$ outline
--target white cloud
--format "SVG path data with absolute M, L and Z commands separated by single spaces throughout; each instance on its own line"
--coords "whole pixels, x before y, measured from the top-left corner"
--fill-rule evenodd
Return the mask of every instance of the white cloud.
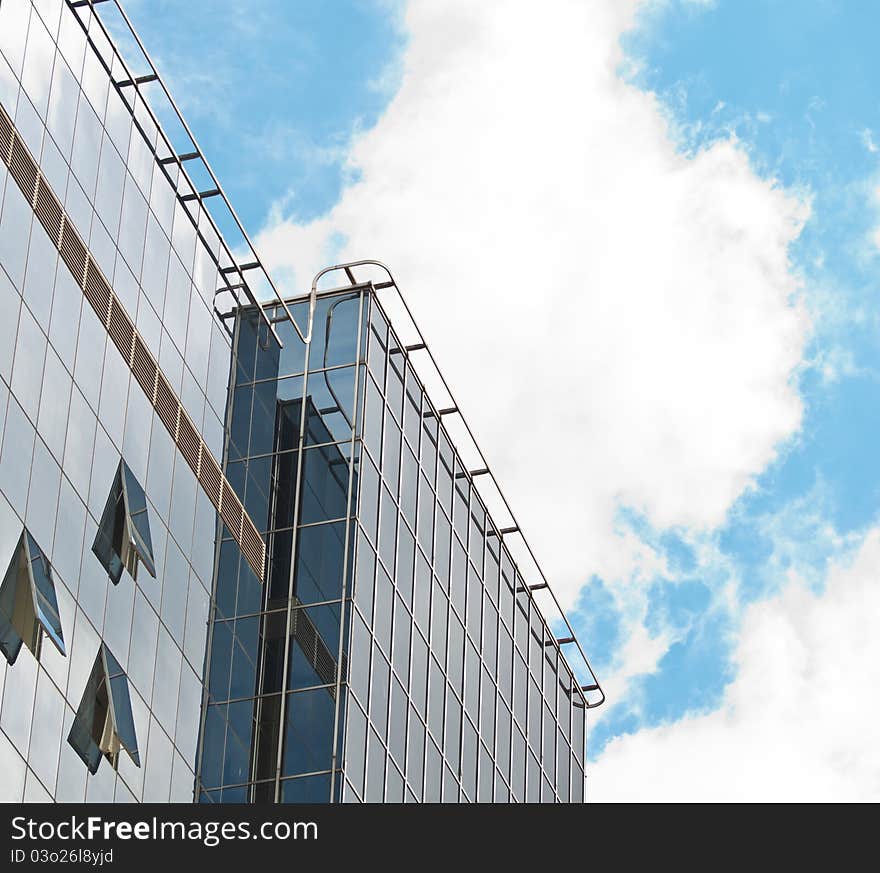
M 876 632 L 876 617 L 880 612 L 880 528 L 869 533 L 853 562 L 840 561 L 829 573 L 826 592 L 819 597 L 806 586 L 795 579 L 779 597 L 750 606 L 745 616 L 737 650 L 738 676 L 727 689 L 722 707 L 714 713 L 612 740 L 591 770 L 590 798 L 600 801 L 625 800 L 699 801 L 716 800 L 809 801 L 880 800 L 880 750 L 872 730 L 880 715 L 876 692 L 880 678 L 880 639 Z
M 800 423 L 801 404 L 793 382 L 808 328 L 806 315 L 791 297 L 797 291 L 786 253 L 809 211 L 804 202 L 755 174 L 739 144 L 731 138 L 689 158 L 677 153 L 659 102 L 619 79 L 619 35 L 632 24 L 635 3 L 559 0 L 536 9 L 533 3 L 419 2 L 406 6 L 404 22 L 410 37 L 403 60 L 400 89 L 376 127 L 354 140 L 349 167 L 358 174 L 329 215 L 303 227 L 275 216 L 257 242 L 268 263 L 303 291 L 342 233 L 341 259 L 375 257 L 390 264 L 546 569 L 570 599 L 589 573 L 627 578 L 645 549 L 633 548 L 614 531 L 615 509 L 622 502 L 644 512 L 652 524 L 712 528 Z

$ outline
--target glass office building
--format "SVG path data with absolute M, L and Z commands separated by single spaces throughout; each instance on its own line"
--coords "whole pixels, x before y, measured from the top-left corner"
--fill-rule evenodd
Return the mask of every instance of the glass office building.
M 584 796 L 585 712 L 602 699 L 588 666 L 572 668 L 562 649 L 576 643 L 567 624 L 546 620 L 537 602 L 547 582 L 524 578 L 506 542 L 519 528 L 497 526 L 480 492 L 486 469 L 468 469 L 443 422 L 459 410 L 434 405 L 417 373 L 425 342 L 406 345 L 386 314 L 382 295 L 397 290 L 393 282 L 359 282 L 349 269 L 345 285 L 282 301 L 258 259 L 244 264 L 232 255 L 242 247 L 209 204 L 228 203 L 179 116 L 190 145 L 178 146 L 148 97 L 160 83 L 152 63 L 140 76 L 114 45 L 101 5 L 53 0 L 0 0 L 0 652 L 0 796 L 1 800 L 242 802 L 353 801 L 582 801 Z M 209 174 L 206 188 L 191 167 Z

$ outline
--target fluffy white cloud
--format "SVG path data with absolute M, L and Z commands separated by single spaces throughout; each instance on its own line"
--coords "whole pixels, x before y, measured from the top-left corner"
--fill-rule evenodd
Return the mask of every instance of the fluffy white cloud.
M 839 563 L 831 569 L 823 596 L 794 579 L 779 597 L 750 606 L 745 616 L 737 652 L 738 673 L 718 711 L 612 740 L 591 770 L 590 797 L 595 800 L 698 801 L 716 800 L 809 801 L 880 801 L 880 750 L 873 731 L 880 715 L 876 692 L 880 678 L 880 639 L 876 632 L 876 617 L 880 612 L 880 528 L 869 533 L 853 561 Z
M 804 202 L 756 175 L 736 141 L 720 142 L 690 158 L 679 153 L 658 100 L 621 81 L 619 37 L 632 23 L 636 3 L 559 0 L 546 4 L 413 1 L 403 9 L 409 43 L 402 61 L 401 87 L 376 127 L 355 139 L 349 159 L 354 181 L 328 215 L 304 226 L 275 214 L 259 238 L 259 248 L 290 289 L 304 290 L 342 237 L 339 259 L 378 258 L 390 264 L 551 578 L 571 597 L 589 573 L 626 578 L 644 554 L 614 532 L 615 509 L 623 502 L 645 513 L 653 524 L 711 527 L 799 425 L 802 406 L 792 381 L 808 330 L 786 253 L 809 211 Z

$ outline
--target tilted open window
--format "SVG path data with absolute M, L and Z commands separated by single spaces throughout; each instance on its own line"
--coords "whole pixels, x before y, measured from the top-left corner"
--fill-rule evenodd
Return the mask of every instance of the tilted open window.
M 143 563 L 152 577 L 156 578 L 145 493 L 123 459 L 119 465 L 100 523 L 93 550 L 109 574 L 114 584 L 118 582 L 125 567 L 135 580 L 139 563 Z
M 106 645 L 102 643 L 88 681 L 67 741 L 77 752 L 92 774 L 96 772 L 103 755 L 117 769 L 120 750 L 124 748 L 136 766 L 140 768 L 140 763 L 127 678 L 120 665 Z
M 56 594 L 50 565 L 48 559 L 25 528 L 18 542 L 0 588 L 0 646 L 9 664 L 14 664 L 23 643 L 31 650 L 35 657 L 39 660 L 44 634 L 48 636 L 62 655 L 66 654 Z

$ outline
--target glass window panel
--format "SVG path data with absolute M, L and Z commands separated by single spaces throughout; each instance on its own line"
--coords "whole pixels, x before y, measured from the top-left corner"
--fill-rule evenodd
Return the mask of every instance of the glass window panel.
M 213 627 L 211 644 L 209 692 L 212 698 L 219 701 L 225 701 L 229 695 L 232 649 L 233 642 L 231 624 L 227 622 L 214 622 Z
M 584 803 L 584 798 L 585 778 L 582 769 L 573 761 L 571 769 L 570 789 L 571 793 L 571 803 Z
M 381 500 L 379 525 L 380 529 L 379 542 L 379 554 L 386 567 L 393 568 L 395 555 L 397 521 L 398 515 L 397 506 L 388 490 L 383 486 L 381 490 Z
M 354 600 L 361 612 L 370 623 L 372 622 L 373 610 L 374 577 L 376 564 L 375 553 L 363 533 L 359 530 L 357 562 L 357 569 L 354 594 Z
M 562 733 L 558 731 L 557 736 L 556 790 L 562 802 L 569 802 L 569 780 L 570 748 L 564 740 Z
M 387 734 L 388 703 L 390 687 L 390 664 L 374 642 L 373 653 L 372 670 L 370 680 L 371 689 L 369 714 L 371 724 L 384 741 Z
M 359 478 L 359 519 L 371 541 L 375 543 L 377 539 L 377 522 L 379 506 L 379 475 L 372 461 L 366 453 L 361 452 L 361 466 Z
M 469 486 L 462 467 L 457 463 L 453 505 L 453 522 L 457 534 L 463 544 L 467 544 L 468 530 L 470 518 L 468 507 L 468 498 Z
M 421 799 L 424 762 L 425 726 L 411 706 L 408 715 L 409 728 L 408 733 L 406 781 L 412 789 L 417 799 Z
M 349 475 L 349 464 L 336 445 L 330 445 L 310 449 L 301 453 L 304 458 L 301 487 L 301 503 L 300 524 L 307 524 L 341 518 L 347 515 Z
M 443 512 L 438 512 L 436 517 L 435 532 L 434 570 L 444 589 L 448 589 L 449 582 L 451 529 L 448 519 Z
M 448 634 L 447 674 L 451 684 L 458 694 L 462 694 L 462 675 L 464 656 L 464 641 L 465 635 L 463 625 L 451 609 L 449 613 Z
M 368 733 L 367 764 L 367 772 L 365 794 L 365 801 L 379 803 L 384 799 L 384 777 L 386 754 L 384 746 L 375 731 L 371 728 Z
M 392 664 L 398 676 L 406 683 L 408 676 L 409 662 L 410 632 L 412 625 L 411 619 L 401 599 L 398 595 L 395 599 L 395 611 L 393 637 Z
M 355 610 L 353 617 L 350 676 L 350 683 L 352 689 L 360 701 L 366 705 L 369 698 L 370 662 L 371 642 L 369 631 L 359 615 Z
M 476 797 L 478 740 L 476 731 L 468 717 L 461 720 L 461 739 L 460 770 L 462 786 L 469 799 L 473 801 Z
M 282 803 L 328 803 L 330 796 L 330 774 L 321 774 L 283 780 L 281 784 Z M 229 802 L 224 790 L 223 802 Z
M 387 370 L 385 394 L 388 405 L 398 423 L 402 420 L 403 383 L 401 368 L 402 364 L 402 355 L 398 346 L 393 342 L 389 354 L 389 362 Z
M 418 540 L 426 554 L 431 555 L 433 546 L 435 496 L 426 479 L 421 475 L 420 480 L 418 502 Z
M 509 633 L 501 624 L 498 643 L 498 667 L 497 672 L 499 689 L 505 700 L 510 701 L 512 692 L 512 676 L 513 642 Z
M 340 627 L 340 603 L 310 607 L 303 607 L 292 610 L 290 618 L 292 640 L 289 651 L 290 662 L 288 668 L 288 688 L 335 684 L 337 675 Z M 345 662 L 343 662 L 342 681 L 346 679 Z M 256 649 L 257 641 L 253 640 L 253 649 Z
M 489 669 L 494 673 L 497 661 L 497 623 L 498 617 L 495 609 L 488 597 L 484 597 L 483 629 L 482 656 Z
M 416 632 L 412 634 L 412 644 L 410 682 L 410 693 L 416 709 L 424 718 L 426 711 L 428 658 L 428 647 L 420 633 Z
M 460 754 L 460 741 L 462 714 L 461 702 L 452 694 L 447 689 L 445 725 L 444 732 L 444 752 L 455 773 L 458 773 Z
M 429 666 L 428 701 L 428 727 L 438 742 L 442 742 L 443 733 L 444 705 L 446 685 L 442 669 L 432 655 Z
M 490 745 L 494 744 L 495 728 L 495 713 L 496 687 L 485 667 L 482 670 L 482 678 L 480 692 L 480 732 L 485 742 Z
M 119 664 L 103 643 L 100 648 L 76 714 L 68 739 L 92 774 L 96 773 L 102 756 L 108 758 L 115 770 L 121 748 L 125 750 L 136 766 L 140 766 L 136 735 L 131 710 L 127 679 Z
M 479 721 L 479 690 L 480 666 L 479 655 L 468 637 L 466 642 L 464 656 L 464 666 L 465 708 L 475 722 Z
M 513 704 L 514 714 L 518 723 L 525 728 L 526 724 L 528 673 L 528 669 L 522 658 L 517 653 L 514 658 L 513 671 Z
M 90 200 L 94 195 L 97 179 L 98 162 L 102 137 L 100 123 L 96 114 L 87 101 L 80 99 L 75 129 L 71 166 L 80 184 Z
M 120 226 L 119 247 L 122 254 L 131 269 L 136 275 L 140 275 L 144 251 L 148 206 L 133 177 L 129 175 L 126 179 L 122 210 L 122 218 Z
M 398 535 L 397 569 L 395 580 L 398 590 L 408 607 L 412 607 L 415 542 L 413 536 L 405 524 L 399 522 Z
M 467 628 L 471 638 L 477 641 L 481 640 L 481 623 L 483 592 L 483 588 L 481 580 L 470 564 L 468 568 L 467 591 L 467 605 L 466 618 Z
M 23 306 L 20 311 L 18 334 L 16 342 L 11 386 L 14 393 L 32 422 L 36 422 L 38 415 L 42 377 L 47 344 L 45 336 L 28 309 Z
M 49 237 L 38 224 L 34 224 L 34 231 L 31 235 L 23 293 L 23 297 L 44 331 L 48 331 L 50 310 L 51 309 L 58 254 L 55 247 Z
M 392 615 L 394 591 L 390 577 L 381 565 L 377 565 L 377 570 L 375 596 L 375 604 L 373 622 L 373 632 L 384 651 L 390 653 L 391 649 Z
M 123 162 L 106 133 L 103 138 L 103 146 L 100 159 L 100 166 L 97 182 L 97 188 L 95 204 L 98 215 L 110 234 L 115 238 L 119 228 L 121 207 L 126 174 Z
M 149 214 L 147 222 L 143 261 L 141 272 L 141 285 L 153 307 L 158 312 L 162 312 L 164 307 L 166 283 L 168 271 L 170 248 L 170 242 L 153 215 Z
M 363 794 L 365 762 L 366 731 L 367 727 L 366 716 L 356 703 L 351 703 L 348 708 L 344 756 L 345 760 L 344 769 L 347 778 L 358 793 Z
M 357 358 L 357 340 L 360 304 L 360 293 L 321 297 L 317 300 L 314 316 L 313 338 L 309 363 L 310 369 L 333 366 L 355 362 Z
M 416 515 L 418 480 L 418 465 L 414 456 L 407 447 L 403 448 L 401 463 L 400 498 L 401 510 L 410 527 L 414 530 L 416 529 Z
M 385 376 L 386 356 L 387 327 L 381 314 L 376 313 L 375 300 L 371 315 L 371 321 L 368 339 L 368 367 L 381 389 L 384 385 Z
M 527 767 L 526 800 L 530 803 L 535 803 L 540 802 L 541 796 L 541 782 L 540 767 L 534 755 L 530 751 L 527 757 Z
M 444 765 L 442 797 L 442 802 L 447 803 L 457 803 L 459 796 L 459 786 L 453 774 L 448 765 Z
M 139 564 L 143 563 L 148 573 L 155 577 L 156 573 L 145 493 L 124 461 L 120 462 L 106 502 L 92 549 L 110 576 L 114 584 L 118 583 L 124 567 L 136 580 Z
M 430 643 L 433 651 L 441 663 L 445 663 L 446 649 L 446 636 L 448 612 L 448 600 L 441 590 L 435 584 L 432 600 L 432 622 Z
M 380 392 L 372 378 L 367 378 L 366 386 L 365 419 L 363 429 L 363 437 L 366 444 L 375 457 L 380 457 L 382 442 L 382 429 L 384 414 L 384 404 Z
M 555 779 L 555 751 L 556 727 L 551 710 L 544 703 L 543 710 L 542 757 L 541 758 L 542 769 L 551 779 Z
M 336 522 L 301 528 L 297 533 L 296 566 L 294 580 L 294 592 L 302 603 L 311 603 L 338 599 L 341 595 L 345 544 L 346 522 Z
M 493 799 L 493 789 L 494 775 L 491 756 L 481 741 L 479 748 L 479 774 L 477 790 L 477 801 L 481 803 L 491 803 Z
M 390 411 L 386 407 L 383 449 L 382 474 L 393 497 L 397 497 L 399 486 L 399 475 L 401 432 L 399 427 L 390 415 Z
M 295 692 L 287 697 L 286 728 L 282 775 L 292 775 L 328 769 L 331 765 L 335 708 L 335 699 L 327 688 Z
M 437 457 L 437 417 L 436 410 L 433 410 L 433 415 L 423 419 L 422 432 L 420 443 L 420 466 L 433 487 L 435 480 L 435 472 Z M 430 410 L 430 406 L 426 399 L 423 409 L 423 416 Z
M 430 566 L 420 549 L 416 549 L 416 569 L 414 579 L 413 610 L 414 618 L 417 624 L 427 636 L 429 631 L 432 578 Z
M 405 436 L 413 452 L 418 456 L 419 448 L 419 436 L 421 429 L 421 400 L 422 394 L 421 389 L 416 382 L 412 369 L 407 365 L 407 387 L 404 408 L 404 430 Z
M 496 531 L 490 527 L 487 531 L 485 555 L 484 583 L 487 592 L 492 600 L 497 602 L 498 594 L 499 574 L 498 544 L 500 541 L 500 537 Z
M 401 768 L 406 766 L 406 729 L 408 704 L 406 694 L 400 683 L 395 678 L 392 683 L 389 718 L 388 737 L 389 751 Z
M 386 792 L 385 799 L 387 803 L 402 803 L 404 798 L 404 783 L 402 775 L 392 761 L 389 761 L 386 774 Z
M 450 574 L 450 599 L 457 612 L 461 615 L 465 616 L 465 599 L 466 595 L 468 564 L 465 551 L 456 537 L 452 539 L 452 560 Z
M 442 763 L 441 753 L 433 741 L 429 737 L 426 744 L 425 759 L 425 776 L 424 801 L 430 803 L 439 803 L 441 799 Z

